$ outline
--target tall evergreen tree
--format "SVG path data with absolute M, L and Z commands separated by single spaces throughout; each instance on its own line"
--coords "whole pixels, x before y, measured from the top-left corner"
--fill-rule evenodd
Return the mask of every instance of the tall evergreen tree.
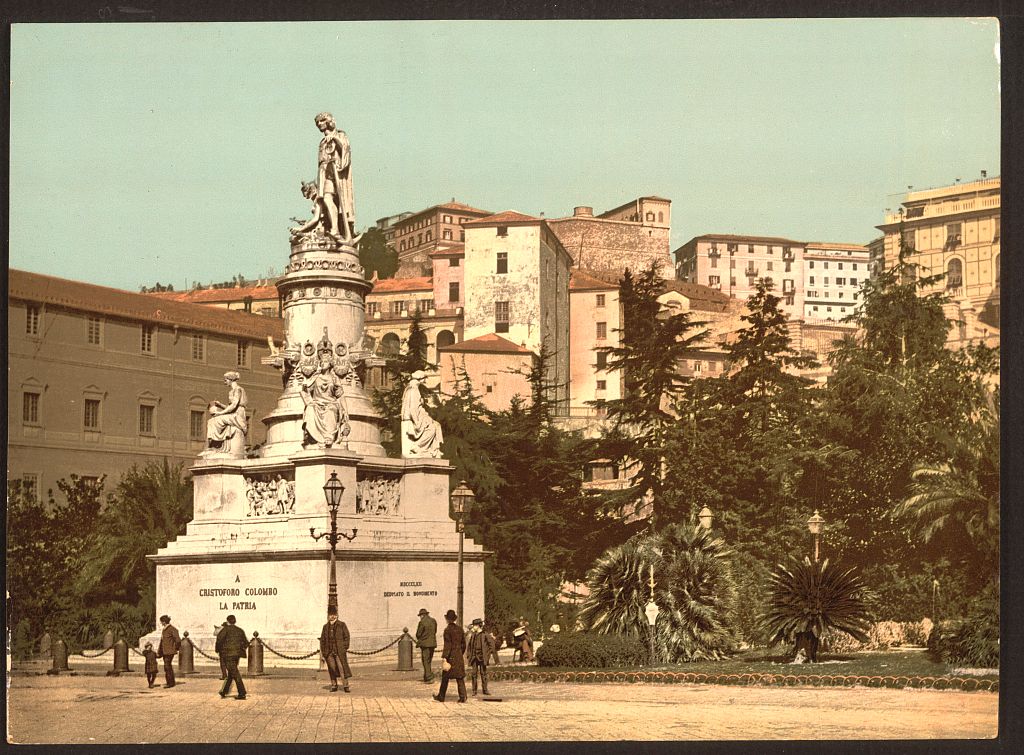
M 364 274 L 367 279 L 371 279 L 375 273 L 379 279 L 393 278 L 399 266 L 398 255 L 394 248 L 386 243 L 383 231 L 374 227 L 366 230 L 362 235 L 358 243 L 359 260 L 364 269 Z
M 671 314 L 665 311 L 657 298 L 665 291 L 657 266 L 653 265 L 635 278 L 628 269 L 620 282 L 619 294 L 623 321 L 620 346 L 600 349 L 608 355 L 607 370 L 622 375 L 624 388 L 622 398 L 591 402 L 606 413 L 612 425 L 604 437 L 603 454 L 626 466 L 634 484 L 630 489 L 608 495 L 608 509 L 617 513 L 649 512 L 649 525 L 656 527 L 658 518 L 665 516 L 671 519 L 684 503 L 664 483 L 665 449 L 668 436 L 677 419 L 671 407 L 688 381 L 680 375 L 680 364 L 706 336 L 705 323 L 693 321 L 690 312 Z M 645 495 L 651 503 L 649 509 L 642 508 L 637 499 Z

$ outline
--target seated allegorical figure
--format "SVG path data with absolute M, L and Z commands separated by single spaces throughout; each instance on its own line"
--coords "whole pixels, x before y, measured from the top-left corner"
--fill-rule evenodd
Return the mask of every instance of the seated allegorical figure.
M 420 386 L 426 378 L 426 373 L 418 369 L 411 376 L 403 395 L 401 421 L 402 447 L 402 456 L 408 458 L 417 457 L 440 458 L 443 435 L 440 424 L 428 414 L 423 404 Z
M 207 447 L 200 455 L 201 457 L 222 456 L 233 458 L 245 458 L 245 438 L 248 427 L 248 419 L 246 411 L 247 397 L 245 390 L 238 383 L 240 376 L 238 372 L 230 371 L 224 374 L 224 383 L 229 386 L 228 401 L 225 405 L 218 401 L 211 402 L 209 410 L 210 416 L 207 427 Z

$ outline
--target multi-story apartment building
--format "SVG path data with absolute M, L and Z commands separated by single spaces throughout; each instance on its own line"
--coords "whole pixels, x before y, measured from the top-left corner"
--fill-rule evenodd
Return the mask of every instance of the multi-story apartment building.
M 570 403 L 568 411 L 570 417 L 579 418 L 597 417 L 599 412 L 587 403 L 598 399 L 613 400 L 622 398 L 622 382 L 620 373 L 606 370 L 608 354 L 597 349 L 619 346 L 622 324 L 622 313 L 617 285 L 595 277 L 577 268 L 572 268 L 569 282 L 570 316 Z
M 166 458 L 173 463 L 190 463 L 205 446 L 209 403 L 227 398 L 223 377 L 225 371 L 236 370 L 248 396 L 248 445 L 263 443 L 266 431 L 261 421 L 275 406 L 282 387 L 280 372 L 260 363 L 269 354 L 268 337 L 281 344 L 283 329 L 280 319 L 180 302 L 10 269 L 8 335 L 8 480 L 19 480 L 44 500 L 51 489 L 57 496 L 57 481 L 73 474 L 94 479 L 106 475 L 112 485 L 130 466 Z
M 1001 177 L 988 178 L 984 176 L 979 180 L 936 188 L 909 192 L 902 201 L 900 210 L 885 214 L 885 222 L 876 227 L 884 233 L 884 264 L 890 268 L 898 260 L 901 244 L 911 251 L 908 261 L 918 264 L 922 275 L 944 274 L 944 278 L 932 290 L 944 290 L 956 299 L 966 299 L 995 326 L 999 318 L 999 286 L 1001 187 Z
M 462 310 L 460 306 L 451 306 L 450 302 L 437 303 L 434 294 L 434 286 L 430 277 L 387 279 L 375 281 L 373 291 L 367 296 L 365 318 L 366 346 L 381 356 L 397 355 L 408 337 L 411 318 L 418 312 L 420 316 L 420 326 L 426 337 L 428 344 L 426 357 L 429 362 L 437 363 L 438 348 L 462 341 Z M 367 382 L 375 384 L 375 378 L 371 376 Z
M 489 334 L 496 334 L 537 354 L 543 349 L 549 354 L 547 383 L 552 386 L 557 403 L 565 404 L 569 396 L 569 273 L 571 257 L 545 220 L 513 211 L 508 211 L 463 224 L 466 232 L 464 271 L 465 288 L 464 331 L 466 340 Z
M 861 284 L 870 276 L 871 265 L 869 248 L 863 245 L 833 244 L 809 242 L 804 245 L 802 276 L 805 288 L 803 292 L 804 309 L 803 317 L 807 319 L 840 320 L 853 314 L 859 302 Z
M 802 315 L 804 302 L 803 257 L 804 243 L 789 238 L 725 234 L 707 234 L 693 238 L 674 252 L 676 276 L 678 280 L 705 285 L 730 297 L 744 301 L 755 292 L 757 278 L 766 278 L 774 283 L 773 292 L 782 299 L 781 306 L 791 317 Z
M 396 278 L 417 277 L 431 274 L 430 253 L 440 249 L 449 248 L 464 241 L 465 234 L 463 227 L 467 222 L 488 216 L 493 213 L 453 201 L 438 205 L 413 213 L 393 223 L 394 232 L 390 244 L 398 252 L 400 265 Z
M 406 211 L 397 214 L 378 219 L 375 224 L 375 227 L 383 232 L 386 243 L 394 248 L 394 244 L 397 225 L 400 221 L 404 220 L 412 215 L 413 213 Z
M 637 272 L 657 263 L 666 278 L 672 278 L 672 259 L 670 254 L 671 200 L 647 195 L 636 199 L 594 217 L 592 206 L 577 206 L 572 216 L 547 220 L 549 226 L 572 257 L 574 266 L 610 280 L 617 281 L 627 267 Z

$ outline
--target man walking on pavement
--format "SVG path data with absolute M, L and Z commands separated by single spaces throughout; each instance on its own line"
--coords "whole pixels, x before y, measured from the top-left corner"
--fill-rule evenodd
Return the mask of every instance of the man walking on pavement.
M 433 695 L 433 699 L 439 702 L 444 702 L 447 690 L 449 679 L 456 679 L 459 695 L 458 703 L 463 703 L 467 701 L 466 687 L 464 679 L 465 675 L 464 655 L 465 651 L 465 634 L 461 627 L 456 624 L 457 616 L 454 610 L 449 609 L 445 615 L 448 624 L 443 633 L 442 670 L 442 677 L 438 694 Z
M 240 673 L 238 669 L 239 659 L 247 656 L 247 650 L 249 642 L 244 631 L 235 624 L 236 620 L 235 615 L 228 615 L 226 619 L 227 624 L 217 637 L 215 649 L 227 670 L 227 677 L 219 693 L 222 698 L 226 697 L 233 681 L 236 686 L 237 694 L 236 699 L 241 700 L 246 699 L 246 690 Z
M 437 644 L 436 638 L 437 624 L 425 608 L 421 608 L 418 614 L 420 618 L 416 631 L 416 644 L 421 650 L 421 658 L 423 669 L 423 683 L 429 683 L 433 681 L 432 660 Z
M 323 627 L 320 639 L 320 650 L 326 662 L 332 683 L 331 692 L 336 692 L 338 688 L 337 680 L 339 676 L 343 677 L 343 688 L 345 692 L 350 692 L 349 681 L 352 675 L 347 660 L 347 652 L 350 642 L 350 633 L 345 623 L 338 620 L 338 610 L 331 605 L 328 612 L 328 621 Z
M 493 651 L 493 641 L 491 635 L 483 630 L 483 620 L 478 618 L 473 620 L 467 643 L 466 657 L 470 664 L 473 691 L 473 695 L 477 695 L 477 676 L 478 670 L 482 680 L 482 692 L 485 696 L 490 694 L 488 690 L 487 667 L 489 659 Z
M 163 628 L 157 656 L 163 658 L 164 662 L 166 688 L 173 688 L 176 683 L 173 668 L 173 657 L 179 651 L 181 642 L 178 630 L 171 624 L 169 615 L 164 615 L 159 618 Z
M 224 681 L 227 677 L 227 667 L 223 658 L 219 658 L 220 672 L 220 679 Z M 215 638 L 219 639 L 224 630 L 229 625 L 225 620 L 220 627 L 215 627 Z

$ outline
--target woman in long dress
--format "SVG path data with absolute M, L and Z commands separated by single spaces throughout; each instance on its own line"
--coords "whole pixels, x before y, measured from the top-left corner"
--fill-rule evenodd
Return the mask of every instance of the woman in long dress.
M 341 411 L 342 387 L 333 372 L 331 360 L 320 360 L 319 371 L 302 382 L 301 394 L 305 405 L 303 416 L 303 427 L 306 434 L 320 447 L 329 448 L 337 441 L 343 432 Z
M 402 409 L 403 456 L 409 457 L 416 456 L 435 458 L 440 458 L 441 454 L 440 446 L 443 441 L 443 436 L 440 424 L 429 416 L 425 409 L 419 387 L 427 376 L 423 371 L 417 370 L 410 375 L 410 380 L 403 394 Z
M 235 433 L 239 433 L 244 437 L 247 431 L 247 415 L 246 411 L 247 397 L 245 390 L 239 384 L 240 374 L 234 371 L 230 371 L 224 374 L 224 383 L 229 386 L 228 403 L 225 405 L 215 401 L 210 408 L 211 417 L 208 421 L 207 436 L 208 449 L 203 453 L 216 453 L 222 450 L 225 442 L 234 437 Z

